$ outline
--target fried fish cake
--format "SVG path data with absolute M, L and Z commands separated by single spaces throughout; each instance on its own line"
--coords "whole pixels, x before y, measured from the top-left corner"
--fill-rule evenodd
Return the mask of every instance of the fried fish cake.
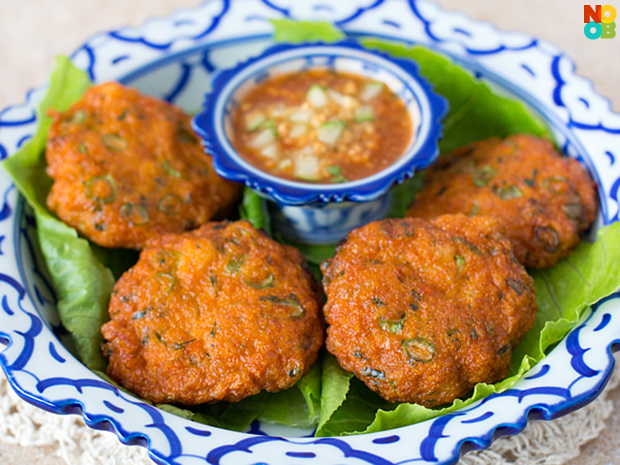
M 136 90 L 124 87 L 117 83 L 107 83 L 89 88 L 81 99 L 63 114 L 52 110 L 53 121 L 50 130 L 46 153 L 49 176 L 55 181 L 46 202 L 50 209 L 64 222 L 77 229 L 80 234 L 102 246 L 138 249 L 143 248 L 148 239 L 169 232 L 180 232 L 197 227 L 213 218 L 228 212 L 240 194 L 240 185 L 223 180 L 212 169 L 210 157 L 204 153 L 198 138 L 191 129 L 189 116 L 182 111 L 163 101 L 142 95 Z
M 469 215 L 493 216 L 499 220 L 512 244 L 514 253 L 518 260 L 527 267 L 542 268 L 551 267 L 561 258 L 567 255 L 579 242 L 579 234 L 587 229 L 595 219 L 598 207 L 596 185 L 582 166 L 575 160 L 560 156 L 549 141 L 528 135 L 513 135 L 504 140 L 490 139 L 461 148 L 441 158 L 437 165 L 428 169 L 425 186 L 407 212 L 407 216 L 430 218 L 448 213 L 461 213 Z
M 320 313 L 318 285 L 307 268 L 300 252 L 292 247 L 281 245 L 255 229 L 246 220 L 234 223 L 208 223 L 197 230 L 181 234 L 168 234 L 152 241 L 141 253 L 138 263 L 121 277 L 114 288 L 109 308 L 111 320 L 102 327 L 105 342 L 103 351 L 109 356 L 108 375 L 125 387 L 144 398 L 157 403 L 199 404 L 216 400 L 237 401 L 263 390 L 273 392 L 291 387 L 307 372 L 315 361 L 324 339 L 324 327 Z
M 441 216 L 428 221 L 420 218 L 390 219 L 372 223 L 351 232 L 337 250 L 335 258 L 323 262 L 324 286 L 327 297 L 324 313 L 328 324 L 326 346 L 344 369 L 352 373 L 388 401 L 413 402 L 429 407 L 447 403 L 466 394 L 479 382 L 493 383 L 506 377 L 510 368 L 512 351 L 534 323 L 537 311 L 533 280 L 513 256 L 509 242 L 499 231 L 496 220 L 488 217 L 469 218 L 459 214 Z

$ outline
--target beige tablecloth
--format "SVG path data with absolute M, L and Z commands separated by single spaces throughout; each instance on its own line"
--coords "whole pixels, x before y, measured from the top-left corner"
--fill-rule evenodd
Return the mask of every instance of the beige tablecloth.
M 9 105 L 21 103 L 27 90 L 44 83 L 51 70 L 54 56 L 59 53 L 70 54 L 87 38 L 97 32 L 125 25 L 139 25 L 147 18 L 167 15 L 175 9 L 199 5 L 198 0 L 0 0 L 0 109 Z M 620 36 L 610 40 L 588 40 L 583 33 L 583 1 L 579 0 L 437 0 L 444 8 L 460 10 L 478 20 L 490 21 L 503 30 L 519 30 L 553 42 L 575 61 L 578 73 L 590 79 L 599 93 L 611 99 L 612 108 L 620 113 Z M 582 448 L 580 455 L 568 462 L 559 455 L 548 461 L 516 460 L 515 463 L 568 463 L 572 465 L 604 465 L 620 462 L 620 389 L 606 391 L 607 401 L 586 412 L 577 412 L 565 418 L 563 427 L 547 424 L 537 433 L 517 436 L 512 443 L 523 448 L 538 446 L 535 436 L 551 436 L 553 447 L 571 452 L 574 443 L 580 443 L 585 434 L 596 435 L 602 427 L 602 434 Z M 38 463 L 42 465 L 70 463 L 67 453 L 62 456 L 62 447 L 42 440 L 43 447 L 24 447 L 8 444 L 0 438 L 0 463 L 17 465 Z M 130 463 L 129 458 L 93 458 L 94 452 L 82 459 L 74 459 L 74 463 Z M 0 388 L 0 407 L 5 406 L 6 423 L 19 408 L 12 404 L 8 396 Z M 493 463 L 486 459 L 467 456 L 465 462 L 470 463 Z M 613 404 L 616 408 L 604 424 L 602 419 Z M 66 432 L 69 425 L 58 417 L 58 426 Z M 0 423 L 0 431 L 6 431 L 8 426 Z M 11 431 L 19 429 L 19 424 L 11 426 Z M 58 434 L 58 444 L 64 444 L 60 438 L 63 434 Z M 36 416 L 26 409 L 24 415 Z M 572 423 L 577 426 L 574 431 L 569 428 Z M 49 431 L 53 438 L 54 427 Z M 620 3 L 616 7 L 620 12 Z

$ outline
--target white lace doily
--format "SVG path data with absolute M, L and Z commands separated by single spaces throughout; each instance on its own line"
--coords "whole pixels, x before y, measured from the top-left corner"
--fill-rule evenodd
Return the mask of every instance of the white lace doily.
M 23 401 L 13 392 L 5 378 L 0 376 L 0 441 L 29 448 L 43 448 L 55 450 L 55 454 L 68 465 L 152 465 L 145 448 L 123 446 L 113 433 L 92 430 L 87 427 L 81 417 L 74 415 L 60 416 L 43 411 Z M 533 465 L 537 464 L 560 465 L 577 456 L 581 445 L 598 436 L 605 426 L 605 421 L 613 411 L 613 402 L 607 399 L 607 393 L 620 384 L 620 371 L 616 369 L 605 391 L 593 402 L 580 410 L 553 421 L 535 421 L 530 423 L 522 433 L 495 441 L 488 450 L 471 452 L 461 458 L 459 465 Z

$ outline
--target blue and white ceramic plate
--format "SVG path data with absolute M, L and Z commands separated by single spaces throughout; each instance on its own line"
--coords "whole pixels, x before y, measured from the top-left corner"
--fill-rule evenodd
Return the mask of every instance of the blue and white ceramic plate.
M 336 438 L 295 437 L 309 433 L 261 425 L 249 433 L 235 433 L 190 422 L 151 407 L 107 384 L 77 361 L 60 342 L 63 335 L 55 308 L 54 294 L 41 268 L 32 219 L 5 173 L 0 176 L 3 203 L 0 213 L 0 339 L 7 347 L 0 355 L 0 362 L 13 388 L 26 400 L 54 413 L 80 413 L 90 427 L 114 431 L 123 443 L 145 445 L 157 463 L 190 465 L 215 464 L 396 464 L 414 462 L 453 463 L 463 451 L 487 447 L 495 437 L 521 432 L 530 418 L 555 418 L 587 404 L 602 390 L 613 369 L 612 347 L 620 338 L 620 297 L 614 296 L 597 305 L 549 355 L 509 391 L 489 397 L 461 411 L 412 426 L 375 434 Z M 615 163 L 620 145 L 620 116 L 611 112 L 609 102 L 595 93 L 588 81 L 573 74 L 574 64 L 555 46 L 524 34 L 499 32 L 489 24 L 475 22 L 458 13 L 446 12 L 426 1 L 400 0 L 210 0 L 198 7 L 145 23 L 142 27 L 115 30 L 92 37 L 72 56 L 76 64 L 89 72 L 94 81 L 118 80 L 195 112 L 201 105 L 212 71 L 233 66 L 270 47 L 271 27 L 266 18 L 285 17 L 330 20 L 351 35 L 366 34 L 419 43 L 445 52 L 497 88 L 525 101 L 547 121 L 565 152 L 583 161 L 599 184 L 601 208 L 598 224 L 607 224 L 619 219 L 620 163 Z M 26 103 L 0 112 L 0 157 L 10 156 L 33 134 L 36 122 L 35 109 L 45 93 L 44 87 L 29 92 Z

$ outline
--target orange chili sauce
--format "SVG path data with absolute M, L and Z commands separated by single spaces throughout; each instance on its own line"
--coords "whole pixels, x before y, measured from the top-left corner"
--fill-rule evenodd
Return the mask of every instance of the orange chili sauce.
M 412 122 L 404 101 L 397 96 L 386 86 L 371 100 L 363 101 L 362 97 L 365 87 L 376 82 L 359 75 L 336 72 L 325 69 L 315 69 L 268 78 L 258 85 L 242 98 L 232 115 L 233 129 L 232 142 L 241 157 L 257 168 L 272 175 L 290 180 L 305 182 L 334 183 L 358 180 L 372 175 L 392 165 L 403 153 L 411 142 Z M 252 146 L 252 140 L 261 129 L 248 130 L 248 119 L 257 115 L 265 116 L 265 124 L 275 129 L 277 149 L 270 149 L 270 156 L 261 155 L 261 150 Z M 315 153 L 318 160 L 318 169 L 312 179 L 301 178 L 295 174 L 295 162 L 300 151 Z M 327 104 L 317 109 L 308 100 L 308 93 L 312 86 L 320 86 L 327 95 L 332 90 L 345 97 L 349 108 L 345 108 L 329 97 Z M 321 125 L 334 121 L 346 124 L 337 142 L 332 145 L 322 143 L 319 137 Z M 310 112 L 311 116 L 306 124 L 307 132 L 299 137 L 291 137 L 292 130 L 298 123 L 290 121 L 288 115 Z M 362 106 L 370 106 L 374 117 L 372 121 L 356 121 L 356 109 Z

